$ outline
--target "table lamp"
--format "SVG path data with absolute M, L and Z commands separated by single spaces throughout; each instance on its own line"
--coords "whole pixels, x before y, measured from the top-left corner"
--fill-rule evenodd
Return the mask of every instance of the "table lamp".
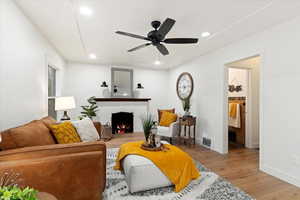
M 56 98 L 55 99 L 55 110 L 58 111 L 64 111 L 64 114 L 62 118 L 61 117 L 61 121 L 70 120 L 70 118 L 67 114 L 67 110 L 74 109 L 75 107 L 75 102 L 74 97 L 58 97 Z

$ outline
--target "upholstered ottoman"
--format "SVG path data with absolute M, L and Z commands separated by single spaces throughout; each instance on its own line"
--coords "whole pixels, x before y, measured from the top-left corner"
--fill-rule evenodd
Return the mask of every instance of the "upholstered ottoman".
M 156 188 L 164 187 L 173 185 L 167 177 L 162 173 L 160 169 L 155 166 L 153 162 L 146 158 L 141 156 L 135 155 L 127 155 L 123 160 L 123 168 L 126 179 L 127 184 L 131 193 L 135 192 L 148 190 Z

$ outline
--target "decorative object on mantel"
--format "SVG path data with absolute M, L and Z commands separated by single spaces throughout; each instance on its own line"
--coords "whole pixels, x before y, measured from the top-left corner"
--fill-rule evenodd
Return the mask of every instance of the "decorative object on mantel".
M 146 115 L 141 117 L 141 119 L 143 127 L 145 138 L 146 142 L 147 142 L 152 129 L 155 123 L 154 120 L 154 116 L 150 114 L 148 114 Z
M 137 89 L 144 89 L 144 88 L 141 83 L 138 83 L 137 85 Z
M 113 92 L 116 93 L 118 92 L 118 88 L 115 84 L 114 87 Z
M 107 81 L 103 81 L 101 87 L 103 87 L 107 88 L 108 86 L 106 82 Z
M 96 112 L 98 111 L 97 108 L 98 108 L 97 103 L 95 99 L 95 96 L 91 97 L 87 100 L 89 104 L 90 105 L 85 106 L 81 106 L 81 108 L 84 110 L 80 113 L 83 115 L 78 118 L 80 119 L 84 119 L 82 118 L 88 117 L 92 120 L 94 119 L 92 118 L 97 116 Z
M 141 90 L 145 89 L 144 88 L 141 83 L 137 83 L 137 86 L 135 91 L 134 92 L 134 97 L 137 98 L 141 95 Z
M 70 120 L 70 118 L 67 113 L 67 110 L 74 109 L 75 107 L 75 101 L 74 97 L 58 97 L 56 98 L 55 99 L 55 110 L 58 111 L 64 111 L 64 114 L 62 118 L 61 117 L 61 121 Z
M 111 93 L 110 95 L 110 92 L 108 88 L 108 86 L 106 82 L 107 81 L 103 81 L 100 87 L 104 89 L 103 90 L 102 93 L 103 97 L 110 97 Z

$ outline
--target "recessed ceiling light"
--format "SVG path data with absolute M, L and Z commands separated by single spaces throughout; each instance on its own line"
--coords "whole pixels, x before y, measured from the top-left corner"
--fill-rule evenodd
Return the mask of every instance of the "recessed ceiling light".
M 157 60 L 153 63 L 156 65 L 160 65 L 162 63 L 158 60 Z
M 89 57 L 91 59 L 96 59 L 98 57 L 94 54 L 90 54 Z
M 206 37 L 208 37 L 212 34 L 208 32 L 204 32 L 200 35 L 205 38 Z
M 81 15 L 90 16 L 94 13 L 93 12 L 90 8 L 83 6 L 81 6 L 79 10 L 79 11 Z

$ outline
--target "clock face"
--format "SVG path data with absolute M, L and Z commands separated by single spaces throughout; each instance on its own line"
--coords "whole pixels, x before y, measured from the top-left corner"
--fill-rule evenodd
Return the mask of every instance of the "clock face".
M 190 98 L 193 92 L 193 81 L 192 76 L 188 73 L 185 72 L 180 75 L 177 81 L 177 93 L 179 98 L 183 100 L 184 99 Z

